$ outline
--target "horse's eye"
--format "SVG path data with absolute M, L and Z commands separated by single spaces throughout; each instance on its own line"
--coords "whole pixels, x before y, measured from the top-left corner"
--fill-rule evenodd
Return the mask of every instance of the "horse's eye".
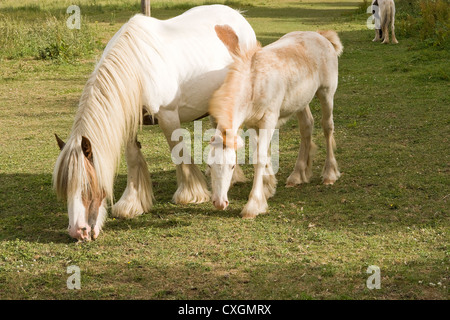
M 231 169 L 233 170 L 234 169 L 236 165 L 233 165 Z
M 208 167 L 211 168 L 211 165 L 208 164 Z

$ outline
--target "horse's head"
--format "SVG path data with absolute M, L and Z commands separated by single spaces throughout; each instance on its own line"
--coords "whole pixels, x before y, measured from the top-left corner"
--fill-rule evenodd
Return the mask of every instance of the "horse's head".
M 102 222 L 98 223 L 98 219 L 103 219 L 106 215 L 106 195 L 99 183 L 96 171 L 94 167 L 94 157 L 91 142 L 87 138 L 83 136 L 80 141 L 75 138 L 68 146 L 55 134 L 61 152 L 56 164 L 53 176 L 53 183 L 59 198 L 67 199 L 69 220 L 69 235 L 79 240 L 87 240 L 96 239 L 99 235 Z
M 227 196 L 228 191 L 230 187 L 237 160 L 236 153 L 237 148 L 240 148 L 243 144 L 242 138 L 238 135 L 234 135 L 232 139 L 233 143 L 227 143 L 222 133 L 212 136 L 210 143 L 210 150 L 208 156 L 207 163 L 209 167 L 211 177 L 212 195 L 211 199 L 215 207 L 220 210 L 224 210 L 228 206 L 229 202 Z

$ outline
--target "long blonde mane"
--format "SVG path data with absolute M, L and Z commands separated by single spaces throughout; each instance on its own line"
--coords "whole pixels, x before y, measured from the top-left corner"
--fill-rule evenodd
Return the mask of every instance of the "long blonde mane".
M 148 44 L 154 40 L 139 27 L 139 21 L 145 17 L 137 16 L 126 23 L 109 43 L 102 57 L 87 82 L 81 97 L 70 136 L 56 163 L 53 174 L 53 185 L 59 198 L 66 199 L 75 193 L 80 187 L 84 191 L 91 187 L 89 182 L 93 173 L 86 166 L 81 146 L 82 136 L 88 138 L 92 145 L 93 159 L 93 165 L 98 182 L 98 187 L 102 189 L 109 200 L 113 202 L 113 184 L 117 168 L 120 161 L 121 149 L 124 142 L 130 139 L 134 139 L 136 133 L 142 123 L 142 92 L 143 82 L 148 81 L 150 75 L 143 75 L 142 68 L 143 63 L 149 63 Z

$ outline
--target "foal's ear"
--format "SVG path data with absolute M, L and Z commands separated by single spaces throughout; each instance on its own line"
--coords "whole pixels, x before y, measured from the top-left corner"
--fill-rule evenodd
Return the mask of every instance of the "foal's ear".
M 61 151 L 62 151 L 63 147 L 64 149 L 65 144 L 63 140 L 58 137 L 56 133 L 53 135 L 55 135 L 58 145 Z
M 88 138 L 82 136 L 82 140 L 81 145 L 83 153 L 88 160 L 92 162 L 93 160 L 93 156 L 91 144 Z
M 224 44 L 232 55 L 237 55 L 240 49 L 239 45 L 239 41 L 238 37 L 232 28 L 228 25 L 216 25 L 215 28 L 216 33 L 219 38 Z

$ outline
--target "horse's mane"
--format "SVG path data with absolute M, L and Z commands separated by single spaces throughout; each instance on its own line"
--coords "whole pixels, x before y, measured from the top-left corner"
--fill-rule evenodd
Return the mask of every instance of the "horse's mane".
M 223 136 L 224 146 L 235 148 L 236 147 L 234 139 L 231 140 L 226 138 L 231 138 L 232 136 L 238 128 L 233 128 L 233 122 L 235 110 L 236 107 L 241 107 L 236 105 L 236 98 L 240 95 L 242 90 L 246 90 L 242 86 L 245 82 L 251 73 L 252 60 L 254 56 L 261 49 L 261 45 L 258 41 L 252 48 L 244 51 L 240 48 L 234 53 L 232 55 L 234 62 L 229 66 L 229 70 L 221 87 L 214 92 L 209 104 L 209 114 L 214 118 L 217 123 L 217 128 L 221 131 Z
M 82 191 L 87 190 L 93 174 L 85 163 L 81 145 L 82 135 L 91 141 L 93 156 L 93 165 L 99 186 L 105 193 L 109 200 L 113 200 L 113 185 L 116 169 L 120 161 L 121 149 L 122 144 L 128 139 L 133 139 L 136 131 L 142 123 L 142 90 L 143 82 L 149 80 L 149 75 L 143 76 L 143 63 L 149 63 L 149 45 L 153 41 L 152 37 L 139 26 L 146 17 L 138 15 L 129 20 L 112 39 L 86 84 L 81 97 L 70 136 L 58 159 L 53 172 L 53 184 L 58 197 L 64 199 L 75 193 L 81 185 Z M 154 55 L 155 50 L 150 50 Z

